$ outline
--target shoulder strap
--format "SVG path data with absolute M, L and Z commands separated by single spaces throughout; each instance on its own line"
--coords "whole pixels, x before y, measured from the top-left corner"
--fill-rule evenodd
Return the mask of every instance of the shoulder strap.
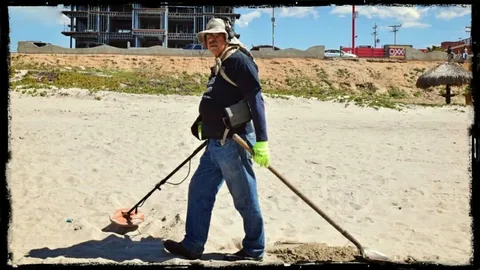
M 238 86 L 227 76 L 222 68 L 220 68 L 219 71 L 221 76 L 227 81 L 231 84 L 235 86 L 236 87 Z
M 239 51 L 240 51 L 244 54 L 248 56 L 253 62 L 254 63 L 256 64 L 255 58 L 253 56 L 244 46 L 239 46 Z
M 254 63 L 255 64 L 256 64 L 255 60 L 252 54 L 243 46 L 236 44 L 233 46 L 230 47 L 235 51 L 238 50 L 249 57 Z M 236 87 L 238 86 L 226 75 L 224 71 L 221 67 L 221 61 L 219 64 L 219 71 L 221 76 L 227 81 Z M 228 57 L 229 56 L 225 57 L 228 58 Z

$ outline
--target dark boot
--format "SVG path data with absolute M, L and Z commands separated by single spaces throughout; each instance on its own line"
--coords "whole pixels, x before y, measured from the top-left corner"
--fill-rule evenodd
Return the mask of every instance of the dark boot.
M 190 260 L 194 260 L 199 259 L 201 258 L 202 254 L 193 253 L 188 250 L 180 243 L 170 240 L 166 240 L 164 243 L 164 248 L 169 252 L 172 254 L 182 256 Z
M 226 254 L 224 257 L 225 260 L 230 261 L 248 260 L 253 261 L 262 261 L 263 259 L 263 257 L 252 257 L 248 255 L 245 251 L 241 250 L 233 254 Z

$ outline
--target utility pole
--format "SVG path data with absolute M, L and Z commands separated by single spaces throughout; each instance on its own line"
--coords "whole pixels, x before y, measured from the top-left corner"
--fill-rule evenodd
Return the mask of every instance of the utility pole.
M 377 46 L 377 27 L 376 22 L 373 27 L 374 31 L 372 34 L 373 34 L 374 38 L 374 48 L 378 47 Z
M 468 38 L 469 42 L 469 44 L 467 44 L 471 46 L 472 42 L 470 32 L 471 34 L 471 28 L 470 26 L 466 26 L 465 29 L 465 31 L 467 34 L 468 32 L 470 37 Z
M 394 25 L 388 26 L 394 29 L 392 30 L 390 31 L 394 33 L 394 45 L 396 45 L 396 34 L 399 30 L 398 29 L 403 25 L 399 24 L 401 25 Z
M 272 19 L 271 17 L 272 25 L 272 51 L 276 50 L 274 48 L 274 33 L 275 29 L 274 31 L 275 27 L 275 17 L 274 8 L 272 8 Z
M 355 20 L 356 18 L 355 5 L 352 5 L 352 53 L 355 54 L 355 36 L 356 38 L 355 31 Z

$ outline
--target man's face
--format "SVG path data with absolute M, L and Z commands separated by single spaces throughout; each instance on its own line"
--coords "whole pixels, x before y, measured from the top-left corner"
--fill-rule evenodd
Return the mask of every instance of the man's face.
M 206 39 L 207 47 L 211 53 L 217 57 L 223 52 L 226 47 L 227 43 L 226 42 L 225 35 L 222 33 L 216 33 L 214 34 L 208 34 L 206 35 Z

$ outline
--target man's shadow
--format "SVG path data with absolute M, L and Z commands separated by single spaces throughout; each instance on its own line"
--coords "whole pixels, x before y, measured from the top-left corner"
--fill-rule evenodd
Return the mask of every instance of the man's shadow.
M 125 234 L 128 232 L 134 231 L 138 228 L 132 228 L 128 229 L 115 227 L 114 225 L 110 225 L 101 230 L 104 232 L 111 232 L 116 233 L 110 235 L 102 240 L 98 241 L 94 240 L 84 242 L 68 247 L 55 249 L 43 248 L 30 250 L 26 257 L 45 259 L 58 257 L 62 256 L 66 258 L 89 259 L 96 259 L 100 258 L 120 262 L 128 261 L 137 259 L 145 262 L 160 263 L 175 258 L 186 259 L 171 254 L 164 250 L 163 239 L 149 236 L 136 240 Z M 207 253 L 202 256 L 201 260 L 214 260 L 223 261 L 224 254 L 220 253 Z

